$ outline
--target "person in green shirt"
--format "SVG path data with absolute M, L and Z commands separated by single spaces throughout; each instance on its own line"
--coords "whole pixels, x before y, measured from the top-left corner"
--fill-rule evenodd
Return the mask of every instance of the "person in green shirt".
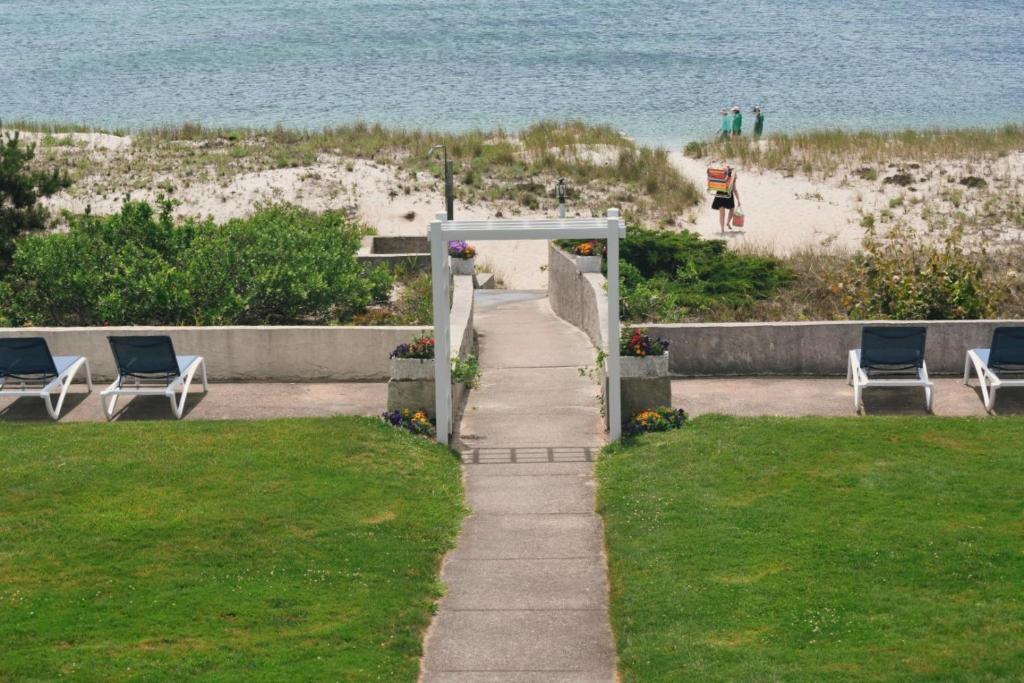
M 721 111 L 722 119 L 720 134 L 721 138 L 726 138 L 731 135 L 732 125 L 732 118 L 728 109 L 723 108 Z
M 755 138 L 759 138 L 763 134 L 764 120 L 764 114 L 760 107 L 754 107 L 752 110 L 755 116 L 755 120 L 753 134 Z
M 732 134 L 739 137 L 742 133 L 742 119 L 743 119 L 740 107 L 736 106 L 732 109 L 733 114 L 732 121 Z

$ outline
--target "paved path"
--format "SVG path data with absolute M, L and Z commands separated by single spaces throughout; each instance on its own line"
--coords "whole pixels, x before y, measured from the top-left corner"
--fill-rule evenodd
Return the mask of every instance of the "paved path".
M 577 369 L 595 363 L 595 352 L 585 334 L 554 316 L 543 293 L 505 292 L 478 291 L 474 326 L 479 333 L 482 385 L 471 393 L 455 442 L 463 455 L 470 517 L 466 520 L 456 550 L 448 557 L 442 575 L 448 590 L 427 636 L 422 679 L 428 683 L 599 683 L 615 681 L 615 653 L 607 612 L 608 601 L 602 523 L 594 510 L 594 460 L 605 439 L 594 384 Z
M 342 414 L 374 416 L 382 413 L 387 403 L 387 383 L 211 383 L 209 394 L 201 394 L 201 383 L 195 382 L 183 418 L 189 420 L 255 419 L 326 416 Z M 95 383 L 93 392 L 87 395 L 84 382 L 73 385 L 65 402 L 60 422 L 105 421 L 99 394 L 109 384 L 105 382 Z M 174 420 L 167 398 L 148 397 L 121 398 L 118 403 L 117 420 Z M 20 421 L 29 420 L 50 421 L 41 398 L 2 398 L 0 402 L 0 420 Z
M 683 408 L 692 416 L 711 412 L 744 416 L 776 415 L 781 416 L 854 416 L 853 391 L 843 378 L 726 378 L 672 380 L 673 406 Z M 977 380 L 972 378 L 970 387 L 963 386 L 962 378 L 932 377 L 935 383 L 934 414 L 940 416 L 969 416 L 984 417 L 986 413 L 977 387 Z M 926 415 L 923 390 L 912 388 L 877 388 L 864 391 L 864 415 Z M 997 395 L 995 413 L 1002 415 L 1024 415 L 1024 389 L 1003 389 Z

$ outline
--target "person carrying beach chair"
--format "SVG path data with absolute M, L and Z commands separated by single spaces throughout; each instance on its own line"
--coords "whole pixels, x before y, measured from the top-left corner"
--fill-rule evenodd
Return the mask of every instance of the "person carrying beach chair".
M 737 208 L 741 206 L 739 195 L 736 185 L 736 173 L 730 166 L 726 165 L 722 167 L 708 167 L 707 172 L 707 191 L 713 194 L 712 210 L 719 210 L 720 231 L 724 235 L 726 231 L 726 225 L 733 227 L 741 227 L 735 220 Z

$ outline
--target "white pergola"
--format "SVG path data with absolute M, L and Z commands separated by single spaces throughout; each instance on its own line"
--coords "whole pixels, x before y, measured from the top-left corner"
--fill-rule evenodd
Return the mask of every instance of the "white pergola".
M 607 405 L 610 435 L 613 440 L 621 437 L 621 406 L 619 340 L 619 240 L 627 234 L 618 209 L 609 209 L 605 218 L 543 219 L 501 219 L 477 221 L 448 221 L 445 214 L 439 214 L 431 224 L 429 233 L 432 264 L 432 289 L 435 349 L 435 394 L 437 441 L 448 445 L 452 431 L 451 352 L 450 327 L 450 269 L 447 242 L 454 240 L 481 241 L 485 240 L 560 239 L 607 239 L 608 345 L 606 363 L 607 385 Z

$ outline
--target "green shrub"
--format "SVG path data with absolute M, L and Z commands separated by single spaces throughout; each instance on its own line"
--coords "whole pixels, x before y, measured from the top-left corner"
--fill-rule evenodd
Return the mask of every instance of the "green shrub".
M 192 316 L 197 324 L 278 324 L 288 322 L 346 320 L 373 302 L 387 299 L 392 282 L 384 269 L 378 269 L 365 279 L 354 257 L 364 232 L 351 224 L 343 214 L 335 212 L 316 215 L 295 206 L 278 205 L 263 208 L 250 218 L 232 220 L 221 226 L 206 224 L 199 228 L 188 267 L 188 280 L 201 286 L 194 291 Z
M 894 228 L 882 239 L 871 230 L 865 239 L 863 253 L 854 258 L 833 286 L 833 291 L 841 293 L 850 317 L 863 319 L 878 318 L 932 320 L 980 319 L 993 316 L 998 309 L 1003 284 L 984 277 L 985 253 L 969 254 L 963 248 L 961 232 L 953 232 L 941 243 L 929 243 L 907 229 Z
M 665 321 L 680 320 L 696 312 L 706 312 L 721 308 L 745 308 L 769 296 L 792 281 L 792 273 L 772 257 L 743 254 L 730 250 L 722 240 L 706 240 L 689 231 L 675 232 L 632 229 L 621 243 L 622 306 L 624 317 L 632 321 Z
M 166 202 L 158 216 L 147 203 L 127 202 L 120 213 L 109 217 L 81 216 L 72 218 L 69 232 L 28 237 L 19 241 L 7 282 L 6 316 L 19 325 L 183 325 L 317 323 L 344 321 L 374 301 L 388 298 L 392 280 L 383 268 L 364 275 L 354 257 L 365 231 L 338 213 L 315 214 L 296 207 L 276 205 L 262 207 L 250 218 L 233 220 L 224 225 L 189 220 L 175 227 Z

